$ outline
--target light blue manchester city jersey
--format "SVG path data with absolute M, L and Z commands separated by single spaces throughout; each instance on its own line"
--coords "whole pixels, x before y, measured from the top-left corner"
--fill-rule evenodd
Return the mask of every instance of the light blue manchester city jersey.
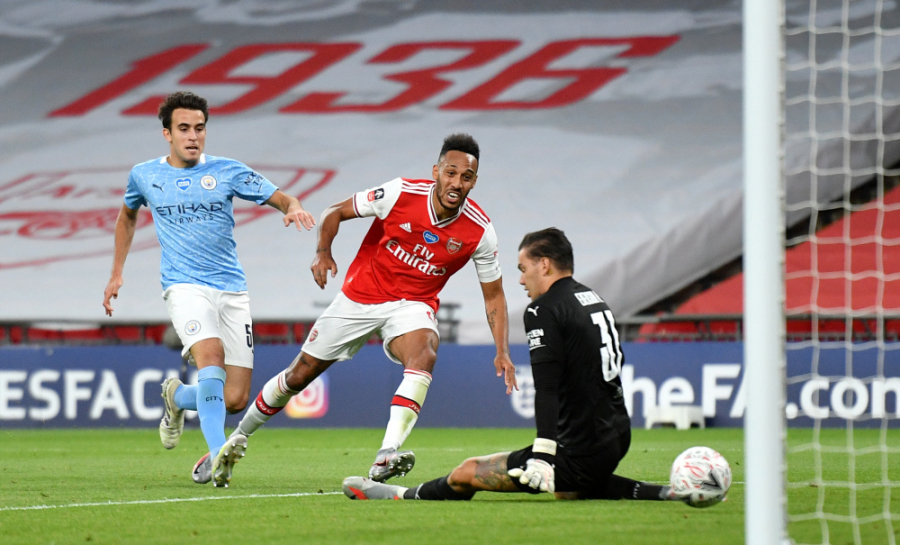
M 191 168 L 174 168 L 162 157 L 136 165 L 131 171 L 125 196 L 125 204 L 134 211 L 144 204 L 151 210 L 158 238 L 162 249 L 161 264 L 161 282 L 164 290 L 174 284 L 185 283 L 205 286 L 225 291 L 247 291 L 245 275 L 237 257 L 236 244 L 233 236 L 234 222 L 232 200 L 234 196 L 261 204 L 268 200 L 278 188 L 271 182 L 239 161 L 202 154 L 199 163 Z

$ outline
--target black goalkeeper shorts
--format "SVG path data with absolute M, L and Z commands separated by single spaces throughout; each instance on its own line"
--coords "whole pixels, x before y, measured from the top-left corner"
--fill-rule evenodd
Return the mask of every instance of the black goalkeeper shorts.
M 579 492 L 592 493 L 605 488 L 609 479 L 630 447 L 631 433 L 630 427 L 609 438 L 600 453 L 587 456 L 570 456 L 563 447 L 557 450 L 554 467 L 556 492 Z M 527 447 L 510 453 L 507 462 L 508 470 L 517 467 L 526 469 L 527 460 L 533 458 L 532 446 Z M 541 492 L 521 483 L 516 479 L 512 480 L 522 492 L 536 494 Z

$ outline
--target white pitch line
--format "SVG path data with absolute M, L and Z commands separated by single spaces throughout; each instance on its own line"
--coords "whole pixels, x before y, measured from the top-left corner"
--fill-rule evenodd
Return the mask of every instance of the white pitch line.
M 0 512 L 7 511 L 22 511 L 35 510 L 58 509 L 81 507 L 113 506 L 158 504 L 188 502 L 197 502 L 219 500 L 243 499 L 278 498 L 335 495 L 341 494 L 341 492 L 322 492 L 320 493 L 301 493 L 279 494 L 256 494 L 232 496 L 219 496 L 149 500 L 117 501 L 82 503 L 55 505 L 44 505 L 13 507 L 0 507 Z
M 333 492 L 276 494 L 256 494 L 232 496 L 217 496 L 152 500 L 115 501 L 51 505 L 21 506 L 0 507 L 0 512 L 11 511 L 19 511 L 42 510 L 88 507 L 161 504 L 170 503 L 193 502 L 238 499 L 255 499 L 301 497 L 338 495 L 343 492 Z M 731 484 L 745 484 L 742 482 L 734 482 Z

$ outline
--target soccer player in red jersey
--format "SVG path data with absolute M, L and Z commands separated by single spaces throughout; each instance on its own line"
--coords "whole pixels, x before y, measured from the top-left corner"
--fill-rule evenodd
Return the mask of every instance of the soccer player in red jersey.
M 497 238 L 489 218 L 478 205 L 467 197 L 477 182 L 479 146 L 467 133 L 447 136 L 432 172 L 432 180 L 397 179 L 364 191 L 326 209 L 319 224 L 316 256 L 311 268 L 316 283 L 324 289 L 330 272 L 332 279 L 339 271 L 330 251 L 341 222 L 361 217 L 376 217 L 346 275 L 342 290 L 314 325 L 298 357 L 287 368 L 267 382 L 233 434 L 249 436 L 336 361 L 349 360 L 376 330 L 381 332 L 384 350 L 389 359 L 404 366 L 404 377 L 391 402 L 390 418 L 381 447 L 369 472 L 370 479 L 380 482 L 409 471 L 416 461 L 412 451 L 398 451 L 415 424 L 430 384 L 440 339 L 437 326 L 438 294 L 451 276 L 471 260 L 475 263 L 483 294 L 488 321 L 496 347 L 495 368 L 498 377 L 503 375 L 508 395 L 517 384 L 508 346 L 508 313 L 499 264 Z

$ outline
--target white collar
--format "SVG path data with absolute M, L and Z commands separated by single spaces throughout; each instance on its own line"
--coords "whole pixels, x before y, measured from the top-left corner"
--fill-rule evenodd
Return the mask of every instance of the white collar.
M 459 208 L 456 214 L 444 220 L 439 220 L 434 207 L 434 197 L 436 189 L 436 183 L 431 186 L 428 198 L 428 206 L 430 218 L 433 226 L 447 226 L 461 216 L 467 204 L 468 199 L 465 200 Z
M 198 162 L 198 166 L 200 164 L 205 164 L 206 162 L 206 157 L 205 153 L 202 153 Z M 160 164 L 164 163 L 169 164 L 167 160 L 169 156 L 165 156 L 161 157 L 159 162 Z

